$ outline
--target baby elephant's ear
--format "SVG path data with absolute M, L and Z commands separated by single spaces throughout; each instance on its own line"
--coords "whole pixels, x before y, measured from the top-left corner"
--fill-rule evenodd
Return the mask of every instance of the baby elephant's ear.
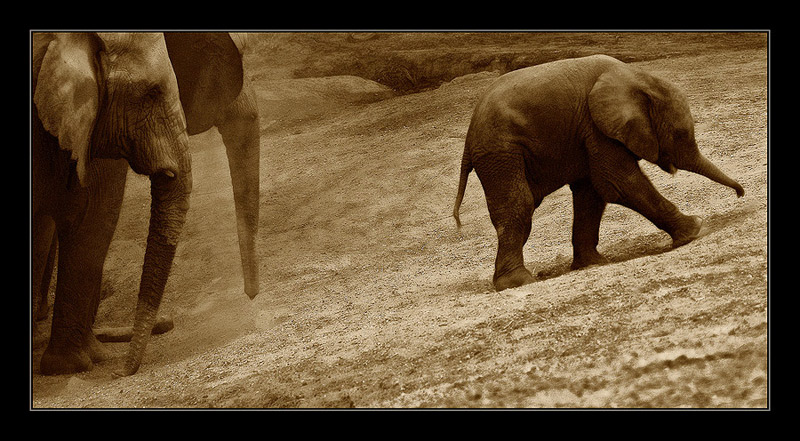
M 658 158 L 658 142 L 651 125 L 649 108 L 650 104 L 649 88 L 642 77 L 643 73 L 637 74 L 626 66 L 620 66 L 600 75 L 588 96 L 588 104 L 590 113 L 595 124 L 606 136 L 621 142 L 632 152 L 639 157 L 655 163 Z
M 88 164 L 90 160 L 90 140 L 97 114 L 99 97 L 96 58 L 99 47 L 95 38 L 91 34 L 75 33 L 57 33 L 50 37 L 42 36 L 34 39 L 34 56 L 41 56 L 41 64 L 34 82 L 34 103 L 43 126 L 47 131 L 58 139 L 60 148 L 71 152 L 71 158 L 77 162 L 76 167 L 78 179 L 81 185 L 85 185 Z

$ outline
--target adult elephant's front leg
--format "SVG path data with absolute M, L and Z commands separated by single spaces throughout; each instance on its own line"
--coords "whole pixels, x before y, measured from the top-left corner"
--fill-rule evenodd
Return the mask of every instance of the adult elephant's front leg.
M 123 196 L 128 165 L 125 161 L 96 160 L 97 166 L 91 173 L 92 178 L 103 178 L 90 184 L 81 200 L 76 202 L 83 214 L 57 220 L 58 248 L 58 273 L 50 340 L 40 362 L 41 373 L 47 375 L 79 372 L 91 369 L 94 363 L 107 359 L 108 353 L 94 335 L 92 328 L 101 295 L 101 283 L 104 263 L 118 219 Z
M 41 360 L 41 373 L 47 375 L 79 372 L 91 369 L 94 362 L 104 359 L 104 353 L 96 342 L 92 330 L 92 324 L 100 296 L 100 286 L 102 274 L 102 261 L 98 254 L 98 250 L 87 248 L 85 238 L 69 237 L 60 241 L 58 264 L 58 279 L 56 289 L 50 340 Z
M 31 234 L 32 240 L 31 253 L 32 257 L 31 270 L 31 304 L 32 318 L 35 326 L 36 321 L 45 319 L 50 307 L 47 300 L 57 246 L 55 236 L 55 221 L 49 216 L 40 214 L 32 216 Z

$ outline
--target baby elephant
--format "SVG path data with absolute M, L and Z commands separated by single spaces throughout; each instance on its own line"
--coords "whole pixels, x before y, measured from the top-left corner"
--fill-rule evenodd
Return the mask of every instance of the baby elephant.
M 459 185 L 453 214 L 460 227 L 459 210 L 469 173 L 474 169 L 483 187 L 491 220 L 497 232 L 498 244 L 493 283 L 497 291 L 533 282 L 534 278 L 524 265 L 523 247 L 530 233 L 533 212 L 545 196 L 569 183 L 573 196 L 574 217 L 572 231 L 573 269 L 608 261 L 597 251 L 599 225 L 606 203 L 617 203 L 637 211 L 671 236 L 675 247 L 688 243 L 698 236 L 702 222 L 699 217 L 686 215 L 659 193 L 637 165 L 643 157 L 671 174 L 680 169 L 694 172 L 735 190 L 740 198 L 744 193 L 742 186 L 727 176 L 699 152 L 694 135 L 693 121 L 685 95 L 669 82 L 608 56 L 596 55 L 582 58 L 561 60 L 514 71 L 501 76 L 483 95 L 475 108 L 466 138 Z

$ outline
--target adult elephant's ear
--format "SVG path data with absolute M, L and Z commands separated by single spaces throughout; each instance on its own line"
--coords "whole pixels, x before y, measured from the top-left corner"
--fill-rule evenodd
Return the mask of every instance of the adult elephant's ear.
M 228 33 L 201 33 L 175 32 L 164 34 L 167 48 L 177 79 L 181 101 L 186 118 L 187 130 L 190 135 L 203 132 L 214 126 L 220 110 L 226 108 L 239 94 L 242 88 L 243 80 L 242 56 L 236 44 Z
M 659 157 L 658 142 L 651 124 L 649 107 L 651 103 L 650 88 L 642 74 L 635 72 L 627 66 L 618 66 L 600 75 L 589 94 L 588 99 L 589 110 L 596 126 L 607 136 L 623 143 L 632 152 L 639 157 L 655 163 Z
M 32 82 L 34 90 L 33 100 L 38 116 L 46 130 L 58 139 L 60 148 L 71 152 L 71 159 L 76 161 L 76 171 L 80 185 L 85 185 L 88 164 L 90 160 L 90 140 L 98 110 L 99 95 L 97 54 L 101 46 L 95 35 L 82 33 L 33 34 L 33 77 Z

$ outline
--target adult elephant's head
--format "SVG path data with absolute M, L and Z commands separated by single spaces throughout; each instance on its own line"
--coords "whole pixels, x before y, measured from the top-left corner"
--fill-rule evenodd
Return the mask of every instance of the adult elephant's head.
M 69 151 L 76 164 L 77 183 L 86 185 L 93 170 L 87 165 L 95 158 L 125 158 L 135 172 L 149 176 L 151 183 L 151 208 L 149 229 L 134 326 L 134 334 L 122 374 L 129 375 L 138 369 L 161 301 L 189 204 L 192 179 L 186 122 L 180 100 L 178 85 L 162 33 L 56 33 L 34 35 L 34 102 L 38 116 L 46 130 L 57 138 L 61 149 Z
M 605 135 L 622 143 L 635 155 L 655 164 L 669 173 L 675 173 L 679 168 L 700 174 L 716 182 L 734 189 L 739 197 L 745 195 L 742 186 L 724 173 L 700 153 L 694 135 L 694 123 L 685 95 L 673 84 L 630 65 L 619 64 L 599 76 L 589 95 L 588 105 L 594 123 Z

